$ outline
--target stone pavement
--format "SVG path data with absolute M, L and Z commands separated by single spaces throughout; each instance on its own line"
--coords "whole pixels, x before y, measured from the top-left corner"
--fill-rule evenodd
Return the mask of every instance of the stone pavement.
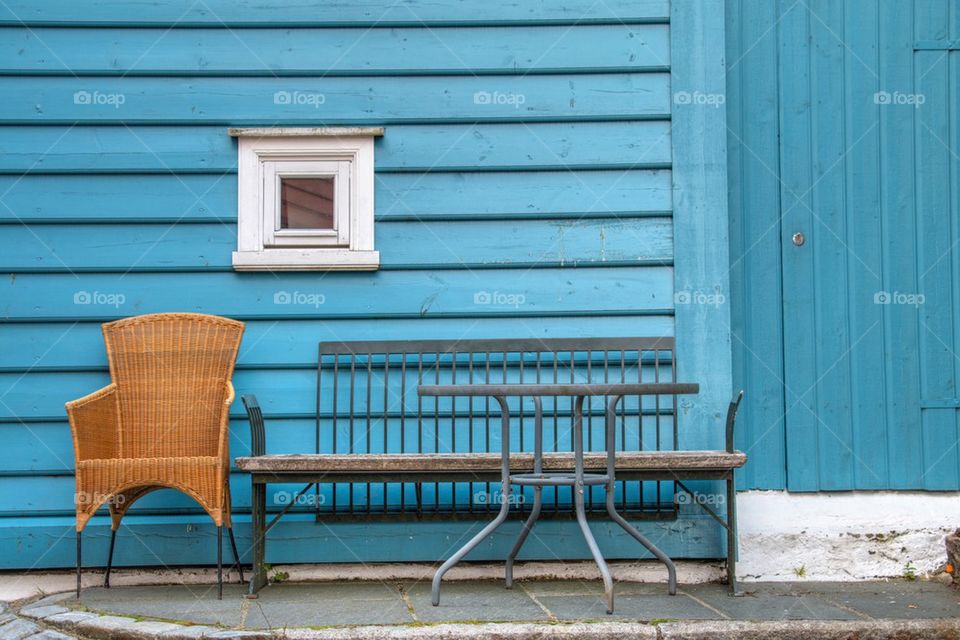
M 69 637 L 150 639 L 279 637 L 328 639 L 367 638 L 629 638 L 899 638 L 960 638 L 960 591 L 939 582 L 773 583 L 746 583 L 744 597 L 729 597 L 723 584 L 682 585 L 677 597 L 668 596 L 664 584 L 621 583 L 616 586 L 616 614 L 605 615 L 601 583 L 592 581 L 521 581 L 510 591 L 500 582 L 476 580 L 444 583 L 439 608 L 430 604 L 430 584 L 425 581 L 302 583 L 277 583 L 263 590 L 259 598 L 247 599 L 240 584 L 225 585 L 223 601 L 216 600 L 216 585 L 129 586 L 85 589 L 79 603 L 71 593 L 58 594 L 0 611 L 0 640 L 64 640 Z

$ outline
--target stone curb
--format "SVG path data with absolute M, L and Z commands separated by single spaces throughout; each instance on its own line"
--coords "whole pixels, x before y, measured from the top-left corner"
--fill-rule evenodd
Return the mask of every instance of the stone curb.
M 912 640 L 960 640 L 960 619 L 928 619 L 921 620 L 808 621 L 797 620 L 752 622 L 736 621 L 716 621 L 669 623 L 660 624 L 658 628 L 661 640 L 724 640 L 730 638 L 741 640 Z
M 650 625 L 623 622 L 573 623 L 525 623 L 447 624 L 404 626 L 369 626 L 317 629 L 301 628 L 272 630 L 228 630 L 202 625 L 187 625 L 71 610 L 57 604 L 67 596 L 55 595 L 26 605 L 19 612 L 23 617 L 0 618 L 0 640 L 68 640 L 74 632 L 91 639 L 148 640 L 198 640 L 206 638 L 246 640 L 280 638 L 293 640 L 580 640 L 722 640 L 735 638 L 743 640 L 960 640 L 960 619 L 820 621 L 707 621 L 669 622 Z M 8 610 L 0 604 L 0 616 L 9 616 Z M 59 630 L 43 629 L 37 622 Z

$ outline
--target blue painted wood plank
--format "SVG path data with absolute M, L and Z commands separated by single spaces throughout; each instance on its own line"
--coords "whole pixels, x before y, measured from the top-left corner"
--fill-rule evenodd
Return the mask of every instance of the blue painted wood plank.
M 140 76 L 144 75 L 303 76 L 499 74 L 661 70 L 669 68 L 669 37 L 667 25 L 615 25 L 597 26 L 521 26 L 498 30 L 482 27 L 431 29 L 427 28 L 317 29 L 156 29 L 0 28 L 0 74 L 99 75 Z
M 717 425 L 722 424 L 732 392 L 729 294 L 729 260 L 727 207 L 726 134 L 725 110 L 720 99 L 709 104 L 694 100 L 676 99 L 673 118 L 675 254 L 675 292 L 680 294 L 675 310 L 679 379 L 698 379 L 701 385 L 701 394 L 680 401 L 692 424 L 681 437 L 681 447 L 717 447 L 722 443 Z M 689 95 L 725 96 L 724 51 L 724 1 L 705 0 L 701 2 L 673 2 L 671 9 L 671 33 L 674 56 L 671 77 L 674 96 Z
M 309 514 L 297 515 L 283 519 L 271 533 L 267 560 L 274 564 L 296 562 L 355 562 L 359 556 L 370 562 L 437 561 L 444 557 L 442 551 L 454 547 L 477 528 L 477 521 L 397 523 L 356 522 L 313 522 Z M 149 519 L 131 516 L 118 536 L 116 566 L 142 566 L 144 556 L 135 539 L 148 539 L 160 562 L 172 565 L 210 565 L 216 556 L 216 531 L 209 519 L 195 516 L 168 516 Z M 20 568 L 25 558 L 37 558 L 36 568 L 69 567 L 75 558 L 75 545 L 72 534 L 72 518 L 7 518 L 0 522 L 0 548 L 17 548 L 17 552 L 0 554 L 2 568 Z M 702 516 L 692 516 L 677 522 L 636 522 L 635 526 L 673 557 L 719 557 L 723 554 L 714 534 L 716 523 Z M 568 521 L 544 520 L 524 548 L 523 557 L 527 559 L 557 560 L 557 550 L 563 550 L 562 559 L 589 559 L 589 553 L 576 526 Z M 647 557 L 645 550 L 610 522 L 601 520 L 590 524 L 601 550 L 608 559 L 634 559 Z M 469 557 L 474 560 L 501 560 L 509 551 L 519 531 L 520 522 L 507 522 Z M 95 518 L 84 534 L 84 558 L 106 559 L 110 526 L 104 518 Z M 238 547 L 250 549 L 250 527 L 246 518 L 239 518 L 236 528 Z
M 812 381 L 795 381 L 801 386 L 816 385 L 817 440 L 819 467 L 818 487 L 823 490 L 848 490 L 854 487 L 853 464 L 856 454 L 853 448 L 850 388 L 851 379 L 849 353 L 861 335 L 850 335 L 848 328 L 850 304 L 848 282 L 849 262 L 857 260 L 857 255 L 850 255 L 847 214 L 844 201 L 844 159 L 851 153 L 857 154 L 856 139 L 847 139 L 844 124 L 844 62 L 847 51 L 844 43 L 837 40 L 830 25 L 843 25 L 846 10 L 842 3 L 813 0 L 807 5 L 813 17 L 810 22 L 811 46 L 811 79 L 818 99 L 811 104 L 811 126 L 813 132 L 811 202 L 813 210 L 809 212 L 809 251 L 814 264 L 813 295 L 816 321 L 812 329 L 817 371 Z
M 813 183 L 812 169 L 811 56 L 809 46 L 811 17 L 808 9 L 786 2 L 780 2 L 780 62 L 783 79 L 780 90 L 781 146 L 781 193 L 784 332 L 785 412 L 788 483 L 790 490 L 811 491 L 818 489 L 819 471 L 817 458 L 819 429 L 817 418 L 816 384 L 817 374 L 815 358 L 810 356 L 816 352 L 815 286 L 815 267 L 811 245 L 795 246 L 790 238 L 797 231 L 819 243 L 819 235 L 813 225 L 811 191 Z
M 289 320 L 253 320 L 247 322 L 242 350 L 237 365 L 238 369 L 273 368 L 298 368 L 315 369 L 317 360 L 317 342 L 322 341 L 393 339 L 460 339 L 522 336 L 549 337 L 621 337 L 625 335 L 650 336 L 670 336 L 673 332 L 673 320 L 671 315 L 657 315 L 626 317 L 596 314 L 587 323 L 578 318 L 548 317 L 538 318 L 535 324 L 511 318 L 485 317 L 475 318 L 466 324 L 460 319 L 436 318 L 396 319 L 387 323 L 377 319 L 324 320 L 319 319 Z M 105 371 L 107 364 L 100 324 L 96 322 L 56 322 L 50 323 L 0 323 L 0 342 L 7 347 L 0 351 L 0 371 L 11 372 L 90 369 Z
M 482 279 L 467 271 L 449 270 L 330 273 L 323 276 L 307 272 L 278 275 L 266 273 L 194 273 L 187 288 L 178 274 L 145 273 L 137 274 L 91 274 L 80 277 L 67 274 L 26 274 L 0 281 L 0 318 L 7 320 L 45 319 L 49 320 L 117 318 L 135 314 L 175 310 L 215 313 L 244 319 L 259 318 L 415 317 L 438 316 L 472 317 L 490 315 L 518 316 L 565 315 L 585 316 L 594 313 L 660 312 L 672 309 L 671 267 L 623 267 L 591 270 L 591 278 L 584 283 L 568 278 L 561 269 L 537 269 L 520 276 L 512 269 L 486 269 Z M 503 304 L 476 303 L 473 295 L 483 291 L 515 295 Z
M 410 122 L 558 121 L 664 118 L 670 114 L 669 75 L 664 73 L 623 73 L 613 74 L 504 76 L 495 78 L 455 76 L 392 78 L 112 78 L 0 77 L 0 92 L 9 98 L 0 104 L 0 123 L 17 124 L 57 123 L 66 124 L 90 123 L 163 124 L 218 123 L 234 125 L 284 125 L 387 124 Z
M 669 170 L 620 170 L 612 171 L 493 172 L 426 174 L 377 174 L 375 186 L 375 214 L 378 219 L 416 220 L 431 219 L 576 218 L 631 214 L 663 214 L 672 208 Z M 236 221 L 236 175 L 156 175 L 114 175 L 0 176 L 0 193 L 6 194 L 0 204 L 0 222 L 106 221 L 229 222 Z
M 81 6 L 67 0 L 17 0 L 4 5 L 0 11 L 0 23 L 31 26 L 56 25 L 152 26 L 183 27 L 207 26 L 224 28 L 231 27 L 404 26 L 544 24 L 580 25 L 593 23 L 666 22 L 669 16 L 669 0 L 611 0 L 598 4 L 589 0 L 573 0 L 559 4 L 546 0 L 518 3 L 511 0 L 493 0 L 480 3 L 455 0 L 411 0 L 399 5 L 388 0 L 359 0 L 333 3 L 319 0 L 292 0 L 281 7 L 255 0 L 211 0 L 200 6 L 186 0 L 141 2 L 133 6 L 126 0 L 106 0 L 91 6 Z
M 670 121 L 641 121 L 633 122 L 437 125 L 395 125 L 374 142 L 376 172 L 408 171 L 421 172 L 523 169 L 577 169 L 666 167 L 670 162 Z M 122 126 L 88 127 L 0 126 L 0 173 L 235 173 L 237 164 L 236 141 L 220 126 L 164 126 L 134 127 Z
M 466 269 L 499 266 L 534 268 L 612 264 L 670 264 L 672 260 L 672 221 L 668 218 L 605 218 L 576 221 L 521 220 L 517 221 L 486 221 L 382 222 L 375 228 L 376 246 L 382 255 L 381 269 L 462 268 Z M 0 271 L 17 272 L 44 271 L 80 272 L 84 271 L 231 270 L 231 252 L 236 249 L 237 225 L 225 223 L 179 225 L 127 224 L 38 225 L 11 226 L 5 234 L 11 248 L 0 256 Z
M 738 448 L 748 453 L 748 463 L 738 475 L 738 485 L 744 488 L 785 489 L 786 464 L 784 415 L 781 267 L 780 259 L 779 134 L 777 79 L 777 5 L 766 0 L 744 0 L 728 3 L 727 54 L 728 101 L 728 179 L 730 184 L 731 308 L 734 386 L 746 390 L 738 419 L 736 438 Z
M 0 203 L 0 223 L 19 223 L 30 221 L 106 220 L 126 221 L 159 220 L 173 222 L 206 221 L 235 221 L 237 213 L 236 177 L 227 175 L 158 175 L 140 176 L 0 176 L 0 193 L 5 194 Z
M 956 162 L 947 143 L 951 136 L 951 126 L 956 124 L 955 101 L 951 100 L 951 92 L 956 95 L 957 79 L 951 74 L 949 58 L 938 51 L 915 52 L 915 94 L 923 96 L 923 104 L 915 107 L 916 131 L 916 196 L 918 292 L 924 297 L 911 310 L 918 315 L 921 401 L 957 398 L 955 331 L 957 323 L 954 275 L 955 248 L 953 234 L 944 231 L 956 227 L 950 189 L 943 188 L 953 184 L 952 164 Z M 960 486 L 960 451 L 949 443 L 957 443 L 957 410 L 928 408 L 921 411 L 923 457 L 922 482 L 925 489 L 949 489 Z M 949 12 L 947 4 L 931 4 L 918 11 L 917 37 L 929 38 L 942 31 Z
M 878 42 L 880 9 L 878 5 L 865 5 L 852 14 L 848 11 L 844 24 L 844 39 L 850 50 L 844 61 L 845 123 L 847 144 L 857 143 L 845 163 L 844 204 L 849 230 L 846 240 L 850 256 L 847 266 L 850 335 L 856 346 L 849 350 L 852 441 L 855 454 L 852 463 L 855 487 L 859 489 L 880 489 L 886 487 L 888 458 L 888 436 L 886 432 L 886 392 L 884 382 L 885 355 L 882 305 L 873 304 L 876 293 L 882 290 L 883 265 L 879 170 L 881 159 L 880 105 L 874 105 L 874 96 L 881 90 Z
M 884 265 L 883 280 L 885 292 L 916 293 L 918 285 L 916 245 L 917 233 L 915 170 L 915 109 L 910 105 L 891 105 L 880 116 L 881 141 L 891 149 L 883 157 L 880 167 Z M 888 489 L 919 489 L 923 487 L 923 438 L 919 406 L 921 371 L 917 347 L 919 343 L 917 310 L 907 305 L 884 305 L 885 348 L 887 353 L 886 378 L 888 403 L 887 422 L 889 457 Z M 915 81 L 912 46 L 914 13 L 911 3 L 891 3 L 880 16 L 880 67 L 884 70 L 882 91 L 910 93 Z

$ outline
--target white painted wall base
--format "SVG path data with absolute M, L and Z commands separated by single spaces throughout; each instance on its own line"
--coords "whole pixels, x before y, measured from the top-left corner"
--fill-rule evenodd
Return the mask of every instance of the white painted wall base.
M 960 493 L 892 492 L 792 493 L 775 491 L 750 491 L 738 493 L 738 510 L 740 549 L 739 575 L 745 581 L 833 580 L 840 581 L 903 576 L 908 563 L 915 567 L 917 576 L 932 575 L 940 571 L 945 561 L 944 537 L 960 525 Z

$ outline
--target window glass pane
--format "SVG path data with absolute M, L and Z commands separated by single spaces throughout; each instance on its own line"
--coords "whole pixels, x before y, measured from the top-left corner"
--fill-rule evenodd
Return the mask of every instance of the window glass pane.
M 332 229 L 334 225 L 334 177 L 318 177 L 288 178 L 281 178 L 281 229 Z

